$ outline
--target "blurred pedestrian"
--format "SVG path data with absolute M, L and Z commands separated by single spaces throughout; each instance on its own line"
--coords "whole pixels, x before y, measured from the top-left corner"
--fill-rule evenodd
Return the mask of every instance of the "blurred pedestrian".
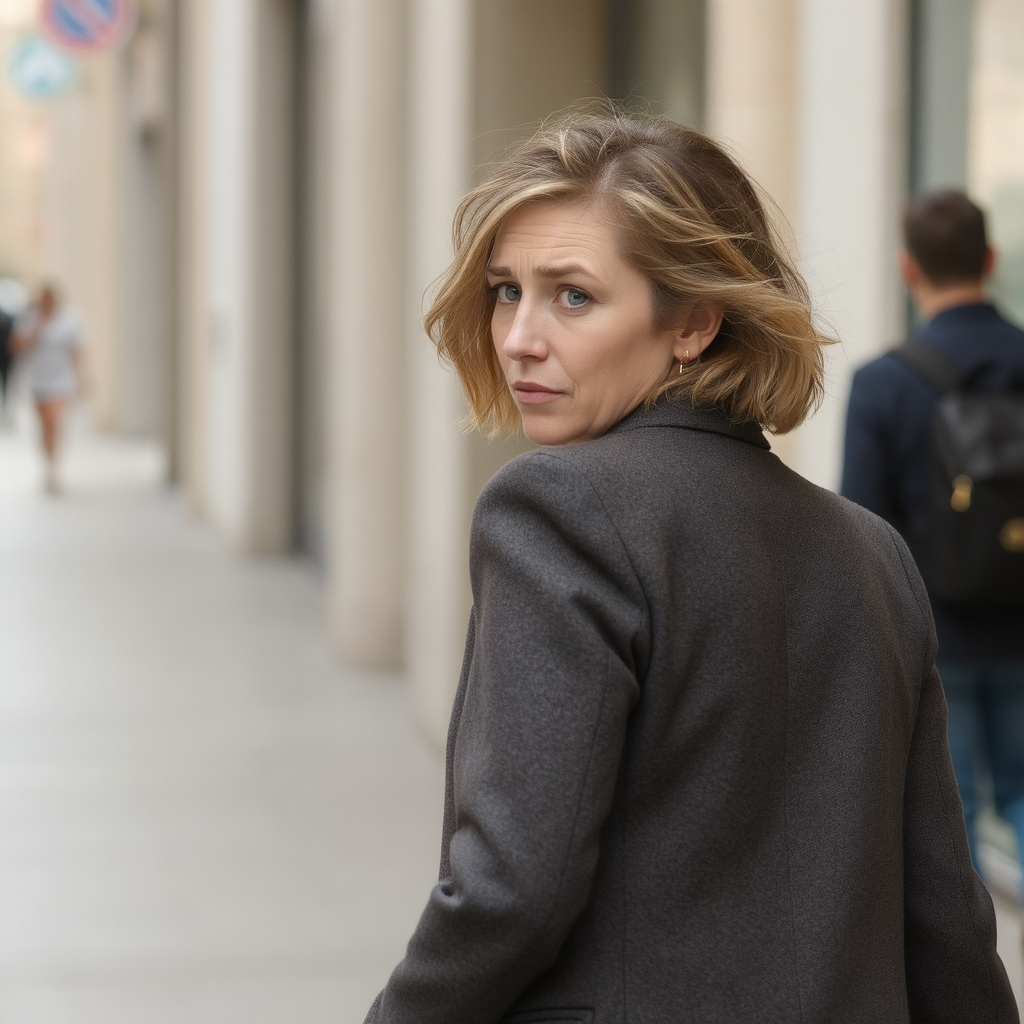
M 59 493 L 58 461 L 62 422 L 67 403 L 80 389 L 83 377 L 82 364 L 83 332 L 77 316 L 60 303 L 56 287 L 50 282 L 40 288 L 37 300 L 17 319 L 12 340 L 13 353 L 24 357 L 27 380 L 39 418 L 45 459 L 45 488 L 49 494 Z
M 4 309 L 0 307 L 0 425 L 6 424 L 9 420 L 9 383 L 14 357 L 11 345 L 13 330 L 14 320 Z
M 801 422 L 823 394 L 823 338 L 814 325 L 805 286 L 771 226 L 755 186 L 715 142 L 665 119 L 575 113 L 549 123 L 468 195 L 456 216 L 456 255 L 427 317 L 428 331 L 460 376 L 476 425 L 494 431 L 518 429 L 543 448 L 512 461 L 485 487 L 474 512 L 470 556 L 473 603 L 464 665 L 450 727 L 440 875 L 404 957 L 367 1016 L 372 1024 L 537 1022 L 703 1024 L 1019 1021 L 1012 994 L 996 951 L 993 906 L 971 863 L 945 736 L 945 708 L 934 664 L 935 638 L 923 586 L 901 538 L 879 518 L 796 475 L 771 454 L 761 428 L 785 432 Z
M 987 777 L 997 809 L 1015 829 L 1019 848 L 1024 854 L 1024 604 L 953 603 L 935 594 L 930 594 L 939 640 L 938 664 L 949 707 L 948 735 L 975 867 L 980 870 L 977 834 L 979 783 Z M 988 244 L 983 211 L 961 191 L 943 190 L 921 194 L 910 201 L 904 217 L 905 250 L 900 255 L 901 273 L 924 325 L 915 334 L 915 345 L 947 368 L 953 379 L 971 393 L 1004 394 L 1024 386 L 1024 332 L 1003 318 L 986 296 L 985 282 L 994 268 L 995 254 Z M 842 493 L 887 519 L 901 530 L 914 554 L 926 566 L 928 557 L 929 468 L 934 414 L 943 392 L 927 375 L 927 363 L 917 368 L 898 351 L 877 358 L 856 372 L 849 402 Z

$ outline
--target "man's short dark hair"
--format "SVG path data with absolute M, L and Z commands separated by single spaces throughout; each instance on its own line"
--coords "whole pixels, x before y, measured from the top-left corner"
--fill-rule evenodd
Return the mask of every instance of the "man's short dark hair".
M 987 251 L 985 219 L 983 211 L 961 191 L 949 189 L 922 193 L 912 198 L 906 208 L 903 225 L 906 247 L 931 284 L 939 287 L 979 281 L 983 275 Z

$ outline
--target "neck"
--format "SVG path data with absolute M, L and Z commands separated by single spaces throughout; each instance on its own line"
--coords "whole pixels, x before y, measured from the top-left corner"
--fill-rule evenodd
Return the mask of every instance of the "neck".
M 923 284 L 914 290 L 913 299 L 922 318 L 927 321 L 946 310 L 963 305 L 982 303 L 988 301 L 982 282 L 970 282 L 941 288 Z

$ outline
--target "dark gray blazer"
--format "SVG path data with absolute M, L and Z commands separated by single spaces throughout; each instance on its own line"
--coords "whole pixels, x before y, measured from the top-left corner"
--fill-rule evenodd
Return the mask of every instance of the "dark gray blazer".
M 760 431 L 677 401 L 633 413 L 599 440 L 524 455 L 501 470 L 483 492 L 475 512 L 470 555 L 474 608 L 450 733 L 441 873 L 406 954 L 366 1019 L 377 1024 L 494 1024 L 499 1021 L 604 1024 L 894 1024 L 898 1022 L 1015 1023 L 1019 1018 L 995 944 L 993 906 L 971 865 L 945 738 L 945 704 L 934 666 L 935 638 L 922 583 L 899 536 L 879 518 L 799 477 L 772 455 Z

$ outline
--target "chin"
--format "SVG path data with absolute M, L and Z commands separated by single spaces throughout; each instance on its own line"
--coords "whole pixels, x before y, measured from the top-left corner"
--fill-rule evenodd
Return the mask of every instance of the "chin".
M 551 422 L 537 421 L 530 422 L 523 416 L 522 423 L 523 433 L 530 442 L 539 446 L 550 447 L 569 444 L 585 439 L 584 434 L 568 425 Z

